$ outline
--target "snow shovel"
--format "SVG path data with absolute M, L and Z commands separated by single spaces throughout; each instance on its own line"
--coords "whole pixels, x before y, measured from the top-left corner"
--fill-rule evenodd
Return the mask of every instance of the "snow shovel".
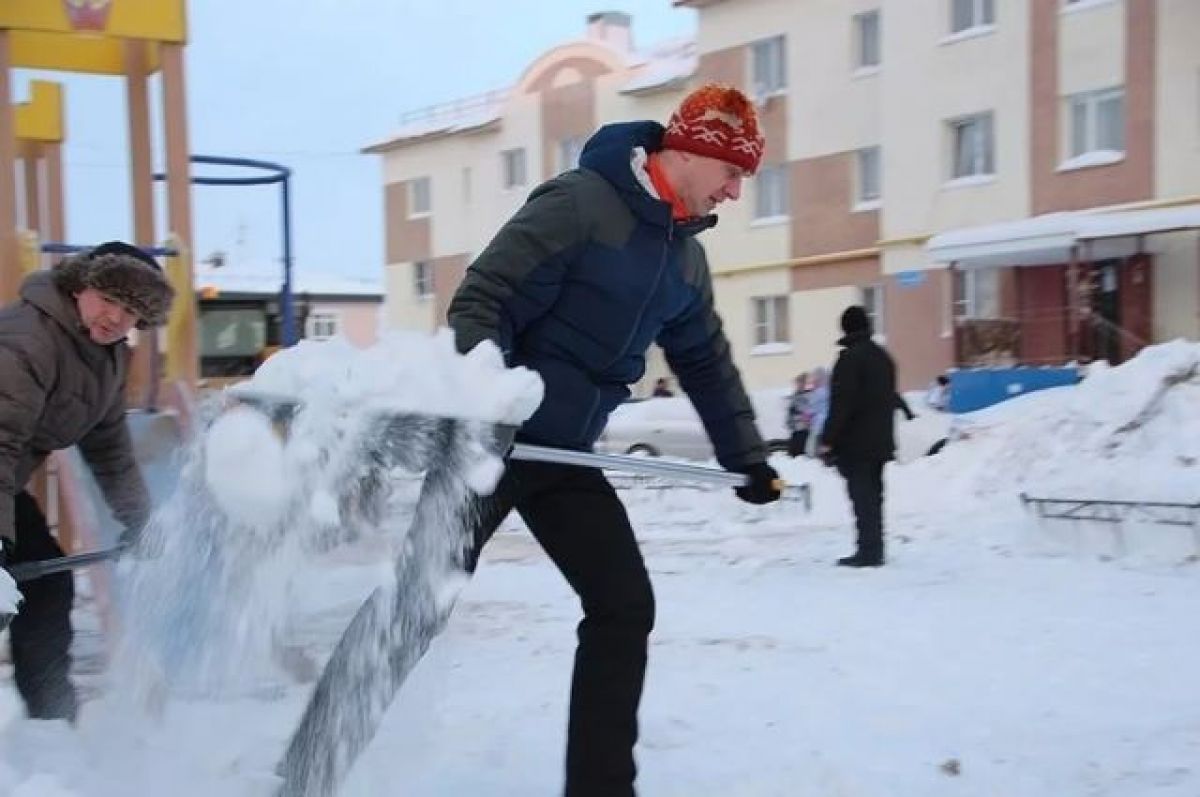
M 748 478 L 743 474 L 712 467 L 626 455 L 606 454 L 566 449 L 516 442 L 508 451 L 506 459 L 574 465 L 687 481 L 737 488 L 747 484 Z M 232 388 L 228 392 L 235 400 L 249 405 L 265 413 L 278 428 L 285 428 L 300 406 L 299 400 L 289 396 L 245 389 Z M 811 511 L 811 490 L 809 484 L 789 485 L 781 479 L 776 481 L 775 487 L 785 494 L 795 494 L 803 503 L 806 511 Z M 380 440 L 389 440 L 389 429 L 402 429 L 420 415 L 406 413 L 384 417 L 385 428 L 380 436 Z M 497 426 L 498 433 L 511 439 L 516 431 L 515 427 Z

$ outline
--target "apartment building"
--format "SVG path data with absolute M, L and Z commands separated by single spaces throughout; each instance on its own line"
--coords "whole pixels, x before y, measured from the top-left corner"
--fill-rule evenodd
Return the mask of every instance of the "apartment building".
M 675 0 L 697 12 L 695 39 L 636 49 L 630 17 L 610 12 L 589 16 L 585 36 L 552 49 L 531 64 L 510 89 L 411 113 L 391 137 L 364 150 L 381 157 L 386 215 L 387 317 L 400 327 L 431 328 L 443 323 L 446 306 L 468 263 L 538 182 L 574 165 L 586 136 L 606 120 L 666 117 L 688 89 L 710 79 L 738 85 L 756 99 L 768 141 L 763 164 L 738 203 L 722 205 L 719 226 L 703 236 L 714 272 L 717 302 L 739 366 L 750 387 L 786 386 L 797 372 L 833 362 L 839 313 L 849 303 L 864 303 L 898 362 L 903 387 L 919 387 L 950 366 L 1006 362 L 1057 363 L 1084 358 L 1124 359 L 1149 341 L 1200 336 L 1200 53 L 1200 3 L 1190 0 Z M 662 360 L 651 360 L 649 379 L 662 373 Z

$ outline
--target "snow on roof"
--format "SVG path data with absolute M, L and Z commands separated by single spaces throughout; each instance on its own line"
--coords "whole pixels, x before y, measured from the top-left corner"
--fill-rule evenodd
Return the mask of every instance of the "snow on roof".
M 645 54 L 645 58 L 633 75 L 619 90 L 624 94 L 645 93 L 658 89 L 671 87 L 679 84 L 693 76 L 697 70 L 698 61 L 694 39 L 676 39 L 660 44 Z
M 1081 241 L 1099 241 L 1103 250 L 1091 249 L 1091 255 L 1098 258 L 1128 254 L 1133 242 L 1115 240 L 1139 235 L 1200 228 L 1200 204 L 1180 207 L 1143 210 L 1074 211 L 1051 213 L 1024 219 L 952 230 L 934 235 L 926 244 L 926 250 L 933 259 L 940 262 L 952 262 L 969 267 L 1035 265 L 1064 261 L 1069 258 L 1071 248 Z
M 197 289 L 212 288 L 225 294 L 275 295 L 282 289 L 282 268 L 277 272 L 259 269 L 228 270 L 227 269 L 199 269 L 194 276 L 194 285 Z M 307 294 L 311 295 L 357 297 L 382 297 L 384 293 L 383 285 L 375 280 L 320 273 L 308 274 L 294 273 L 292 291 L 294 295 Z
M 510 90 L 506 88 L 405 112 L 401 117 L 399 127 L 385 138 L 365 147 L 362 152 L 375 154 L 427 137 L 458 134 L 482 129 L 501 121 Z M 623 94 L 646 93 L 676 85 L 694 75 L 698 64 L 694 38 L 676 38 L 663 41 L 644 49 L 630 52 L 614 47 L 609 43 L 590 39 L 580 41 L 613 49 L 625 59 L 632 76 L 619 89 Z
M 385 139 L 365 147 L 364 152 L 375 153 L 417 139 L 435 135 L 446 135 L 480 129 L 500 120 L 504 103 L 508 98 L 509 89 L 502 89 L 407 112 L 401 116 L 400 126 Z
M 1078 237 L 1084 240 L 1193 229 L 1200 229 L 1200 204 L 1180 207 L 1086 215 L 1080 218 Z

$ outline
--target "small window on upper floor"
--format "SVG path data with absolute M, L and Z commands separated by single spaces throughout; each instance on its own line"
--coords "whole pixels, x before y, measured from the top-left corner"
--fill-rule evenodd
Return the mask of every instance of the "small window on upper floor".
M 995 171 L 993 124 L 993 114 L 989 112 L 955 119 L 949 122 L 951 144 L 952 148 L 950 174 L 951 179 L 993 175 Z
M 785 38 L 781 35 L 752 43 L 752 87 L 756 98 L 764 98 L 774 94 L 783 92 L 787 89 L 786 67 Z
M 410 218 L 428 215 L 431 211 L 431 179 L 426 176 L 412 179 L 408 181 L 408 214 Z
M 1120 87 L 1080 93 L 1067 98 L 1070 138 L 1069 158 L 1074 159 L 1089 155 L 1098 155 L 1116 159 L 1125 152 L 1125 128 L 1124 89 Z
M 977 28 L 984 28 L 994 25 L 995 20 L 994 11 L 994 0 L 951 0 L 951 33 L 959 33 Z
M 501 151 L 502 165 L 502 183 L 504 190 L 513 189 L 526 185 L 526 152 L 523 147 Z
M 789 212 L 789 192 L 788 169 L 786 164 L 762 166 L 754 177 L 755 198 L 754 215 L 755 220 L 775 219 L 787 217 Z
M 560 173 L 577 168 L 585 141 L 584 137 L 574 136 L 560 139 L 558 149 L 558 169 Z
M 881 62 L 881 40 L 880 11 L 878 9 L 855 15 L 854 19 L 855 41 L 856 48 L 854 65 L 856 69 L 872 69 L 878 67 Z

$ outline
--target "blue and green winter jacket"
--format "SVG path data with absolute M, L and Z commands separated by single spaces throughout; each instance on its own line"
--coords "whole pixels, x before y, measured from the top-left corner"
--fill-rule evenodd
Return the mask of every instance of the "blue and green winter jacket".
M 660 149 L 664 128 L 653 121 L 605 125 L 585 144 L 579 167 L 541 184 L 473 262 L 449 306 L 448 317 L 460 351 L 468 351 L 485 338 L 497 342 L 510 366 L 525 366 L 539 373 L 545 384 L 545 399 L 517 436 L 529 442 L 582 450 L 591 449 L 613 409 L 629 396 L 627 386 L 644 376 L 646 350 L 655 341 L 663 348 L 668 363 L 697 410 L 723 467 L 735 470 L 766 459 L 765 449 L 713 301 L 711 277 L 703 248 L 694 236 L 716 223 L 716 216 L 673 222 L 670 205 L 652 195 L 634 173 L 633 158 L 637 149 L 647 154 Z

